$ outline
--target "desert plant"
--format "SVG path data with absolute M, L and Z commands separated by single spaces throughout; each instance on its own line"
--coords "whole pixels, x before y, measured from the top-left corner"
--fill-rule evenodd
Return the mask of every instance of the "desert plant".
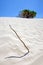
M 36 16 L 36 12 L 34 11 L 29 10 L 25 9 L 20 12 L 19 17 L 24 18 L 34 18 Z

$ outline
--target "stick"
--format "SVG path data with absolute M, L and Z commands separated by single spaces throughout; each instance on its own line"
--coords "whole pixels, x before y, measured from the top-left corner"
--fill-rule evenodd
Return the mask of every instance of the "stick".
M 27 51 L 24 55 L 20 56 L 11 56 L 5 58 L 21 58 L 25 56 L 29 53 L 29 49 L 28 48 L 25 44 L 21 39 L 17 33 L 11 26 L 12 25 L 9 25 L 12 31 L 15 32 L 16 35 L 21 42 L 22 42 L 24 46 L 27 50 Z

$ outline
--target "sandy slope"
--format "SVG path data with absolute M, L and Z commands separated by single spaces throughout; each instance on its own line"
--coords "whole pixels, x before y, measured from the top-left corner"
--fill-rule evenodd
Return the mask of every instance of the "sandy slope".
M 27 19 L 23 18 L 25 19 L 19 18 L 12 18 L 8 17 L 10 18 L 3 17 L 5 18 L 1 17 L 0 18 L 0 65 L 43 65 L 43 19 Z M 15 55 L 18 56 L 16 55 L 20 56 L 24 54 L 26 51 L 27 53 L 27 51 L 23 45 L 17 37 L 14 32 L 10 29 L 9 24 L 11 25 L 13 29 L 15 29 L 18 34 L 23 41 L 24 41 L 26 45 L 29 49 L 30 53 L 29 51 L 29 54 L 22 58 L 9 58 L 5 59 L 6 57 Z

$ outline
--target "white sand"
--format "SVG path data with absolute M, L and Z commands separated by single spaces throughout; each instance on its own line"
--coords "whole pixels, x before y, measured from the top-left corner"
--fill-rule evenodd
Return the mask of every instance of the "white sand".
M 0 65 L 43 65 L 43 19 L 27 19 L 23 18 L 25 19 L 21 18 L 15 18 L 11 17 L 13 18 L 8 17 L 10 18 L 6 17 L 0 17 Z M 30 53 L 29 51 L 29 54 L 22 58 L 10 58 L 4 59 L 9 56 L 14 56 L 12 55 L 16 56 L 14 55 L 18 56 L 16 55 L 20 56 L 24 54 L 26 51 L 27 53 L 27 51 L 23 45 L 17 37 L 14 32 L 10 29 L 9 24 L 11 25 L 13 29 L 15 29 L 18 34 L 23 41 L 24 41 L 26 45 L 29 49 Z

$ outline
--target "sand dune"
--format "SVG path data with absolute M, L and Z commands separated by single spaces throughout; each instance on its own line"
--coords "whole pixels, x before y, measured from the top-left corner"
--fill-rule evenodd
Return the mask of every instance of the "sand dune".
M 26 19 L 24 18 L 25 19 L 21 18 L 5 17 L 0 17 L 0 65 L 43 65 L 43 19 Z M 28 47 L 29 51 L 29 53 L 25 56 L 21 58 L 7 58 L 5 57 L 14 56 L 21 56 L 27 52 L 27 50 L 18 38 L 14 32 L 10 29 L 9 25 L 11 25 L 14 30 L 16 31 L 19 36 L 24 42 L 27 47 Z
M 43 55 L 42 55 L 34 61 L 31 65 L 43 65 Z

